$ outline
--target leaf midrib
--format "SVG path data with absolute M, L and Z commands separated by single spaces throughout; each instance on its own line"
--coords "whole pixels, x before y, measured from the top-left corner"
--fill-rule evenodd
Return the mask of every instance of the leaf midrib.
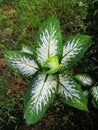
M 63 56 L 62 59 L 72 51 L 74 51 L 72 50 L 76 47 L 73 47 L 70 51 Z
M 48 47 L 48 59 L 50 56 L 50 42 L 49 40 Z
M 25 64 L 25 65 L 30 67 L 34 69 L 39 69 L 37 67 L 33 66 L 22 61 L 17 60 L 17 62 L 20 62 L 21 64 Z
M 37 104 L 41 95 L 42 92 L 46 81 L 48 77 L 48 76 L 47 74 L 42 85 L 41 90 L 39 93 L 36 103 Z
M 66 89 L 67 92 L 70 93 L 71 96 L 71 92 L 67 90 L 65 86 L 60 82 L 58 83 L 65 89 Z

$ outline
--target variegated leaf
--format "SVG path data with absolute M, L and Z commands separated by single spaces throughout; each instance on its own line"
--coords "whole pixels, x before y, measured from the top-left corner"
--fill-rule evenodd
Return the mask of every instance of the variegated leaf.
M 75 35 L 77 36 L 72 36 L 65 40 L 63 48 L 63 52 L 62 61 L 61 60 L 62 65 L 66 67 L 66 68 L 70 68 L 71 67 L 79 61 L 82 57 L 88 48 L 91 44 L 91 37 L 86 35 Z
M 25 113 L 24 113 L 26 120 L 27 124 L 31 124 L 35 123 L 41 119 L 41 118 L 44 114 L 50 105 L 53 101 L 56 95 L 57 87 L 57 77 L 54 75 L 46 75 L 48 74 L 37 73 L 32 79 L 32 80 L 31 84 L 30 84 L 25 97 Z
M 94 106 L 98 108 L 98 86 L 93 86 L 95 87 L 92 87 L 90 91 L 92 98 L 92 102 Z
M 37 64 L 36 63 L 32 58 L 32 56 L 19 51 L 9 51 L 5 53 L 5 56 L 8 66 L 17 73 L 17 72 L 25 76 L 30 76 L 35 73 L 39 69 Z
M 58 56 L 59 60 L 61 59 L 62 51 L 62 39 L 61 35 L 60 28 L 58 20 L 55 16 L 51 16 L 48 20 L 43 23 L 40 29 L 36 39 L 35 41 L 34 48 L 35 52 L 34 50 L 35 58 L 40 65 L 43 66 L 47 59 L 52 56 Z
M 91 77 L 87 74 L 76 74 L 75 77 L 76 80 L 79 81 L 80 84 L 84 86 L 91 86 L 93 83 L 93 81 Z
M 22 52 L 33 55 L 33 49 L 32 49 L 26 45 L 22 45 L 22 47 L 21 52 Z
M 89 110 L 87 108 L 87 102 L 82 90 L 81 90 L 79 85 L 72 79 L 72 77 L 66 74 L 60 74 L 59 77 L 59 93 L 63 99 L 64 102 L 69 105 L 77 108 L 81 110 L 85 110 L 85 111 Z

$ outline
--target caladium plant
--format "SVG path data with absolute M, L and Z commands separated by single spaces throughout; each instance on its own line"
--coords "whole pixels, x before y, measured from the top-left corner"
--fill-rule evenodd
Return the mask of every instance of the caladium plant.
M 27 91 L 25 96 L 24 107 L 25 107 L 24 112 L 24 116 L 26 120 L 27 124 L 33 124 L 37 122 L 42 118 L 49 107 L 53 102 L 56 97 L 58 93 L 61 97 L 62 101 L 63 101 L 67 104 L 81 110 L 88 111 L 87 105 L 87 101 L 83 92 L 80 85 L 75 81 L 73 77 L 69 72 L 70 69 L 81 59 L 88 48 L 91 44 L 91 37 L 86 35 L 78 35 L 72 36 L 68 38 L 67 37 L 63 44 L 62 40 L 62 36 L 61 34 L 59 22 L 56 16 L 52 16 L 44 22 L 41 27 L 35 40 L 34 45 L 32 48 L 26 47 L 28 46 L 23 46 L 21 51 L 9 51 L 5 52 L 5 56 L 8 66 L 17 73 L 21 74 L 25 77 L 30 77 L 31 80 L 28 86 Z

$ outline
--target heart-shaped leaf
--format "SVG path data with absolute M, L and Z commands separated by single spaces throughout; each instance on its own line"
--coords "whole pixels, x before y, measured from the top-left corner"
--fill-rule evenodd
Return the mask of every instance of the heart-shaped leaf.
M 31 124 L 35 123 L 39 120 L 41 119 L 41 118 L 44 114 L 50 105 L 53 101 L 56 95 L 57 87 L 57 77 L 54 75 L 48 75 L 46 74 L 38 73 L 32 77 L 32 81 L 31 84 L 30 84 L 25 97 L 25 115 L 24 113 L 26 120 L 27 124 Z
M 40 29 L 36 39 L 35 38 L 34 49 L 35 51 L 34 52 L 35 58 L 40 65 L 43 66 L 47 59 L 52 56 L 58 56 L 59 60 L 61 60 L 62 52 L 62 38 L 60 30 L 60 27 L 58 19 L 54 16 L 51 16 L 50 18 L 43 23 Z
M 64 67 L 69 68 L 71 67 L 79 61 L 82 57 L 88 48 L 91 44 L 91 37 L 86 35 L 74 35 L 76 36 L 72 36 L 65 40 L 63 48 L 63 54 L 61 64 L 62 62 L 62 66 L 66 66 Z
M 60 74 L 59 77 L 60 78 L 59 83 L 59 93 L 63 99 L 64 102 L 69 105 L 77 108 L 81 110 L 87 111 L 88 110 L 87 107 L 87 101 L 84 95 L 82 89 L 81 91 L 80 85 L 77 84 L 70 75 L 64 74 Z
M 25 76 L 29 76 L 33 75 L 37 70 L 38 72 L 39 67 L 38 69 L 38 66 L 34 60 L 33 60 L 31 55 L 18 51 L 7 51 L 5 54 L 5 56 L 7 63 L 11 69 L 17 73 L 17 72 Z

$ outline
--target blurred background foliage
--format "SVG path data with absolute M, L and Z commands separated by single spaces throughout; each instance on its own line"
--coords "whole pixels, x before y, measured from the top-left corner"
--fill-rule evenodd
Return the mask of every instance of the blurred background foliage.
M 21 44 L 21 43 L 25 43 L 31 45 L 35 37 L 35 35 L 38 30 L 38 29 L 43 21 L 48 18 L 51 14 L 55 14 L 59 18 L 61 26 L 62 34 L 64 35 L 68 35 L 76 33 L 82 30 L 84 31 L 85 29 L 83 21 L 83 19 L 85 19 L 87 12 L 87 5 L 85 1 L 83 4 L 83 2 L 76 0 L 1 0 L 0 5 L 1 6 L 0 11 L 0 25 L 3 25 L 1 26 L 0 27 L 0 35 L 2 42 L 1 48 L 6 47 L 7 49 L 20 48 Z M 10 43 L 10 47 L 9 45 Z
M 25 122 L 23 118 L 23 101 L 24 93 L 26 89 L 26 83 L 21 78 L 16 75 L 14 75 L 10 72 L 8 67 L 6 65 L 3 54 L 5 50 L 21 49 L 21 44 L 25 44 L 31 47 L 33 46 L 33 42 L 36 36 L 38 29 L 43 21 L 47 19 L 50 15 L 55 14 L 58 18 L 60 20 L 61 30 L 64 40 L 68 36 L 73 35 L 78 33 L 87 34 L 91 35 L 95 44 L 92 45 L 84 57 L 74 69 L 75 73 L 82 72 L 89 73 L 93 78 L 96 83 L 98 79 L 98 43 L 97 45 L 98 39 L 97 35 L 98 33 L 98 0 L 41 0 L 0 0 L 0 130 L 11 130 L 9 129 L 17 130 L 63 130 L 61 129 L 68 130 L 76 130 L 80 129 L 85 130 L 89 129 L 96 130 L 95 128 L 98 128 L 95 118 L 96 116 L 98 121 L 98 114 L 95 114 L 96 110 L 91 108 L 91 115 L 82 112 L 67 106 L 57 100 L 47 113 L 42 121 L 32 126 L 26 126 Z

